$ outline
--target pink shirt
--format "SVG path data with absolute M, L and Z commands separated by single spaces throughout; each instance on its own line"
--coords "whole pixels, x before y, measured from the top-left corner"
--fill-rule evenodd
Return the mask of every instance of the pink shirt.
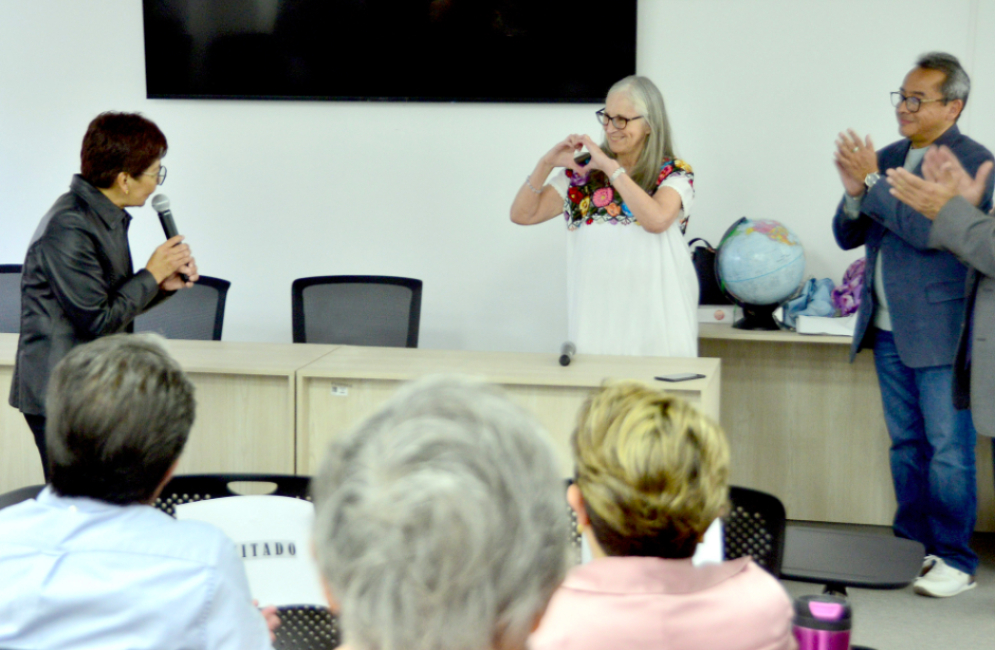
M 530 639 L 531 650 L 601 650 L 607 648 L 634 648 L 650 650 L 785 650 L 796 647 L 792 631 L 793 610 L 789 597 L 777 580 L 747 557 L 714 565 L 694 567 L 690 560 L 672 560 L 638 557 L 606 557 L 574 568 L 554 595 L 539 628 Z

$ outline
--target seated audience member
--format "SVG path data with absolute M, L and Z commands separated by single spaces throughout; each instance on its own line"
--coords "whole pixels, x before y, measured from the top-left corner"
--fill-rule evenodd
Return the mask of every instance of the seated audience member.
M 562 482 L 540 424 L 491 386 L 456 378 L 430 378 L 404 388 L 372 416 L 332 444 L 312 485 L 316 506 L 314 546 L 332 609 L 338 613 L 345 647 L 351 650 L 521 650 L 563 576 L 568 534 Z
M 236 649 L 271 648 L 271 630 L 279 623 L 272 608 L 261 613 L 252 604 L 244 569 L 231 541 L 218 530 L 201 522 L 178 521 L 150 506 L 171 477 L 194 420 L 194 388 L 177 364 L 152 336 L 120 334 L 75 347 L 54 369 L 48 390 L 46 442 L 52 482 L 34 499 L 0 510 L 0 647 L 44 649 L 97 648 L 103 650 Z
M 572 442 L 577 478 L 566 494 L 595 559 L 572 570 L 552 599 L 541 625 L 530 641 L 532 650 L 613 648 L 723 650 L 794 648 L 791 601 L 779 583 L 748 557 L 695 568 L 690 560 L 705 531 L 727 506 L 729 449 L 722 429 L 681 400 L 633 381 L 605 385 L 584 404 Z

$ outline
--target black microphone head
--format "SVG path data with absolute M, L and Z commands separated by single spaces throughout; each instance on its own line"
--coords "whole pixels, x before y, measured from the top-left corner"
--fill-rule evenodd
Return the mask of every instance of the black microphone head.
M 170 203 L 168 197 L 163 194 L 158 194 L 153 197 L 151 204 L 154 210 L 159 213 L 169 211 L 170 207 Z

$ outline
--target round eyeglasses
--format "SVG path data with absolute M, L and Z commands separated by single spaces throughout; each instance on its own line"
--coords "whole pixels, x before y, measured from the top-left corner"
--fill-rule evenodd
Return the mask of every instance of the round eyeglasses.
M 890 93 L 892 103 L 897 109 L 904 101 L 908 111 L 912 113 L 918 112 L 922 104 L 933 102 L 945 102 L 946 98 L 927 99 L 923 99 L 916 96 L 907 96 L 898 90 Z
M 600 124 L 604 127 L 606 127 L 610 121 L 615 128 L 621 130 L 625 129 L 628 123 L 639 119 L 643 119 L 643 116 L 637 116 L 632 118 L 628 118 L 620 116 L 611 116 L 606 113 L 604 108 L 595 113 L 596 116 Z
M 143 172 L 142 175 L 154 176 L 157 180 L 157 185 L 161 186 L 164 182 L 167 175 L 167 171 L 165 166 L 161 165 L 157 173 Z

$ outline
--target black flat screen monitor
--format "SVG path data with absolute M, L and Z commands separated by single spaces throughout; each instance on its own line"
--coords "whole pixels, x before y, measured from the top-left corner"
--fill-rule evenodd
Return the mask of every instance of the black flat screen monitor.
M 636 70 L 636 0 L 143 0 L 147 97 L 152 98 L 368 100 L 450 102 L 602 102 L 610 85 Z

